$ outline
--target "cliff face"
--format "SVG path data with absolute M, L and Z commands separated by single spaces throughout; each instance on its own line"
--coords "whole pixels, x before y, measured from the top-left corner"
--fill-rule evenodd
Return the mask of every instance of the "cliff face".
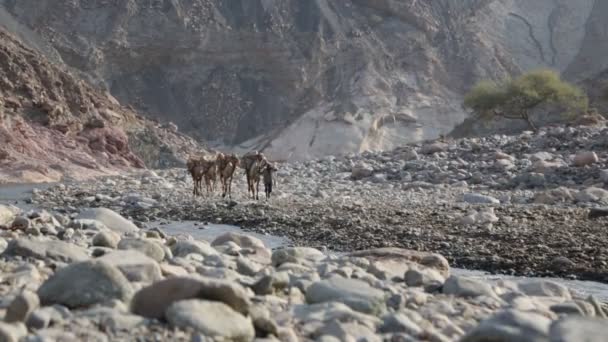
M 57 181 L 64 177 L 83 179 L 98 175 L 111 174 L 135 168 L 143 168 L 150 158 L 138 148 L 132 149 L 130 145 L 137 142 L 137 138 L 129 139 L 129 134 L 134 135 L 143 130 L 149 130 L 151 136 L 160 137 L 154 146 L 157 151 L 165 145 L 162 140 L 171 141 L 182 147 L 197 146 L 192 142 L 143 119 L 130 109 L 120 105 L 115 98 L 92 87 L 58 64 L 49 62 L 44 55 L 26 46 L 14 36 L 0 28 L 0 182 L 48 182 Z M 177 153 L 171 153 L 176 160 Z
M 322 155 L 390 148 L 403 142 L 432 138 L 449 131 L 466 116 L 461 107 L 462 96 L 478 79 L 502 77 L 537 67 L 554 67 L 577 81 L 583 69 L 592 77 L 607 67 L 594 41 L 606 36 L 605 19 L 608 9 L 600 0 L 500 0 L 343 0 L 227 0 L 0 0 L 10 17 L 48 42 L 61 60 L 107 90 L 122 102 L 150 113 L 162 121 L 173 121 L 185 132 L 195 137 L 237 149 L 264 148 L 277 158 L 299 159 Z M 583 68 L 588 59 L 594 60 L 594 69 Z

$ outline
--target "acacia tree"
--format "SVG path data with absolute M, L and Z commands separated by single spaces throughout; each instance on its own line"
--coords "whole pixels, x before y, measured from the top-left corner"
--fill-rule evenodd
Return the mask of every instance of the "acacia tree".
M 530 128 L 536 132 L 537 128 L 530 116 L 531 111 L 544 104 L 555 104 L 568 115 L 575 115 L 585 112 L 588 106 L 588 98 L 580 89 L 560 79 L 558 74 L 550 70 L 540 70 L 527 73 L 515 79 L 510 79 L 497 83 L 489 81 L 481 81 L 465 96 L 464 107 L 472 111 L 474 115 L 482 119 L 490 119 L 497 116 L 509 119 L 517 119 L 526 121 Z

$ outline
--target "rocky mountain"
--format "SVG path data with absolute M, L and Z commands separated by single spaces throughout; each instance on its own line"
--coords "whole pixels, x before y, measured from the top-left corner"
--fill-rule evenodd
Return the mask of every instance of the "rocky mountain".
M 44 182 L 57 181 L 65 177 L 83 179 L 102 174 L 112 174 L 129 169 L 147 166 L 158 167 L 160 161 L 175 166 L 189 153 L 196 150 L 197 144 L 190 139 L 142 118 L 134 111 L 121 105 L 113 96 L 92 87 L 56 62 L 50 62 L 39 52 L 28 47 L 14 36 L 0 29 L 0 182 Z
M 556 68 L 572 81 L 595 80 L 608 66 L 605 59 L 608 5 L 602 0 L 500 0 L 344 0 L 233 0 L 229 1 L 209 0 L 1 0 L 6 16 L 36 36 L 47 52 L 110 93 L 120 101 L 152 115 L 163 122 L 174 121 L 187 134 L 220 147 L 238 149 L 264 149 L 278 159 L 304 159 L 320 155 L 388 149 L 407 142 L 432 138 L 448 132 L 467 116 L 461 107 L 462 95 L 479 79 L 503 77 L 542 67 Z

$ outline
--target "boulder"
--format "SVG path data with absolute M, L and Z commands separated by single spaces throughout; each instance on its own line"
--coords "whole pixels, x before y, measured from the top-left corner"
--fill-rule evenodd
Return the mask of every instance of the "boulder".
M 463 195 L 463 201 L 470 204 L 500 204 L 499 200 L 493 197 L 476 193 L 467 193 Z
M 371 261 L 381 261 L 386 263 L 390 262 L 394 264 L 401 264 L 413 262 L 427 267 L 436 269 L 444 277 L 449 277 L 450 269 L 448 261 L 440 254 L 390 247 L 386 247 L 384 248 L 380 248 L 358 251 L 348 254 L 348 256 L 353 257 L 365 258 Z
M 19 209 L 15 207 L 0 204 L 0 226 L 6 226 L 8 227 L 12 223 L 19 211 Z
M 405 333 L 414 337 L 418 336 L 424 332 L 424 330 L 409 318 L 405 315 L 401 313 L 396 313 L 392 314 L 388 314 L 383 318 L 383 322 L 379 329 L 383 333 Z
M 120 235 L 112 231 L 101 231 L 94 236 L 92 240 L 92 245 L 99 247 L 105 247 L 109 248 L 116 249 L 120 240 Z
M 421 147 L 420 152 L 420 153 L 428 155 L 447 151 L 449 146 L 445 143 L 437 142 L 433 142 L 435 143 L 427 144 Z
M 174 257 L 184 257 L 190 254 L 199 254 L 204 256 L 215 255 L 219 253 L 206 241 L 182 240 L 178 240 L 170 247 Z
M 105 208 L 91 208 L 93 209 L 88 209 L 79 214 L 75 219 L 85 219 L 96 220 L 102 223 L 109 229 L 116 232 L 121 233 L 135 233 L 140 229 L 130 221 L 123 217 L 119 214 L 109 209 Z
M 586 151 L 584 152 L 580 152 L 575 155 L 573 159 L 573 162 L 574 166 L 581 167 L 590 165 L 598 162 L 600 160 L 595 152 Z
M 325 255 L 320 251 L 316 249 L 307 247 L 290 247 L 288 248 L 282 248 L 274 251 L 271 258 L 273 266 L 277 267 L 285 263 L 308 264 L 316 262 L 321 260 L 325 258 Z
M 470 278 L 458 276 L 450 276 L 444 284 L 442 293 L 462 297 L 470 297 L 485 296 L 496 297 L 495 293 L 491 286 L 487 283 Z
M 25 338 L 28 333 L 26 326 L 22 322 L 14 323 L 10 323 L 0 322 L 0 341 L 5 342 L 18 342 Z
M 351 174 L 351 178 L 355 180 L 357 180 L 372 176 L 372 175 L 374 171 L 373 167 L 367 164 L 362 162 L 352 167 Z
M 142 253 L 158 262 L 162 261 L 165 257 L 165 252 L 159 243 L 145 239 L 127 238 L 123 238 L 118 244 L 118 249 L 123 250 L 134 250 Z
M 20 230 L 24 231 L 30 228 L 30 224 L 31 224 L 30 220 L 26 217 L 21 216 L 17 216 L 13 221 L 10 226 L 11 229 L 16 230 Z
M 26 238 L 19 238 L 17 239 L 11 240 L 2 255 L 5 256 L 18 256 L 43 260 L 47 260 L 49 259 L 68 263 L 87 260 L 89 257 L 85 249 L 75 245 L 61 241 L 51 240 L 34 240 Z
M 177 301 L 189 299 L 203 299 L 223 302 L 242 314 L 247 314 L 250 303 L 249 297 L 246 290 L 239 283 L 199 277 L 173 277 L 155 283 L 138 291 L 133 298 L 131 305 L 132 312 L 139 315 L 150 318 L 161 318 L 168 307 L 173 303 Z
M 5 317 L 5 321 L 9 323 L 16 322 L 25 322 L 30 314 L 39 307 L 40 301 L 37 294 L 28 290 L 24 290 L 22 293 L 15 297 L 7 309 Z
M 490 341 L 497 342 L 519 341 L 534 342 L 549 342 L 549 330 L 551 323 L 550 319 L 539 314 L 528 312 L 522 312 L 514 310 L 507 310 L 498 313 L 491 317 L 484 320 L 476 327 L 461 339 L 460 342 L 486 342 Z
M 165 312 L 165 316 L 167 320 L 171 325 L 184 329 L 190 328 L 212 338 L 233 341 L 240 341 L 247 342 L 252 341 L 255 336 L 255 330 L 251 318 L 247 318 L 227 305 L 221 302 L 193 299 L 178 301 L 170 305 Z
M 370 286 L 365 282 L 354 279 L 348 279 L 338 276 L 333 277 L 313 283 L 307 290 L 306 295 L 306 299 L 309 304 L 321 303 L 335 301 L 343 303 L 360 312 L 371 314 L 379 314 L 384 308 L 385 296 L 383 292 Z
M 232 242 L 239 246 L 242 250 L 239 252 L 242 254 L 246 254 L 248 258 L 260 263 L 267 264 L 271 262 L 271 251 L 264 245 L 263 241 L 254 237 L 247 235 L 229 232 L 218 237 L 210 244 L 213 246 L 217 246 L 224 245 L 230 242 Z
M 608 183 L 608 169 L 604 169 L 606 170 L 601 170 L 599 173 L 599 178 L 602 182 L 607 183 Z
M 608 334 L 608 326 L 605 319 L 595 319 L 579 317 L 570 317 L 560 320 L 554 321 L 549 330 L 550 341 L 555 342 L 602 342 L 606 341 Z
M 137 251 L 131 250 L 116 250 L 97 259 L 118 268 L 125 276 L 129 281 L 149 283 L 162 279 L 162 275 L 159 264 L 153 259 Z
M 588 217 L 590 219 L 595 219 L 603 217 L 608 217 L 608 208 L 592 208 L 589 210 Z
M 120 271 L 115 267 L 105 262 L 98 260 L 92 260 L 83 262 L 72 264 L 55 272 L 50 278 L 46 280 L 38 290 L 38 295 L 43 305 L 61 304 L 71 308 L 79 308 L 108 302 L 111 300 L 116 299 L 127 302 L 132 294 L 132 289 L 128 281 Z
M 568 288 L 565 286 L 555 282 L 547 280 L 524 280 L 517 283 L 517 287 L 519 291 L 529 296 L 559 297 L 568 300 L 572 298 L 571 294 Z
M 422 287 L 430 289 L 439 288 L 442 286 L 445 281 L 445 279 L 437 270 L 429 268 L 425 268 L 423 269 L 411 269 L 406 272 L 404 276 L 405 281 L 408 286 L 415 287 Z
M 600 188 L 594 187 L 590 187 L 579 192 L 575 196 L 576 200 L 583 203 L 587 202 L 608 203 L 608 190 Z

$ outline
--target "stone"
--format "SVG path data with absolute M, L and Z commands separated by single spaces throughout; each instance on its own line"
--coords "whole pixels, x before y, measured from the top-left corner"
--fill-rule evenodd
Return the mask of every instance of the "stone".
M 171 250 L 175 258 L 176 257 L 184 257 L 190 254 L 199 254 L 203 256 L 215 255 L 219 253 L 206 241 L 180 240 L 179 240 L 172 245 L 171 246 Z
M 133 291 L 128 281 L 120 271 L 119 269 L 105 262 L 97 260 L 92 260 L 83 262 L 71 264 L 55 272 L 50 278 L 46 280 L 38 290 L 38 295 L 43 305 L 61 304 L 71 308 L 79 308 L 107 302 L 113 299 L 121 300 L 126 302 L 131 296 Z
M 605 319 L 595 319 L 572 316 L 561 320 L 554 321 L 550 327 L 549 336 L 551 342 L 605 342 L 608 335 L 608 326 Z
M 16 296 L 7 309 L 5 317 L 5 321 L 9 323 L 16 322 L 25 322 L 31 313 L 39 307 L 40 301 L 37 294 L 33 292 L 28 290 L 24 290 L 23 292 Z
M 173 277 L 155 283 L 138 291 L 133 298 L 131 305 L 132 312 L 139 315 L 150 318 L 161 318 L 166 310 L 173 302 L 193 298 L 219 301 L 224 302 L 238 312 L 243 314 L 247 314 L 250 303 L 249 297 L 246 290 L 240 285 L 234 282 L 198 277 Z
M 549 330 L 551 323 L 550 319 L 542 315 L 528 312 L 523 312 L 512 310 L 507 310 L 498 313 L 491 317 L 484 320 L 476 327 L 461 339 L 460 342 L 484 342 L 493 341 L 500 342 L 515 341 L 538 342 L 549 342 Z
M 518 290 L 525 294 L 529 296 L 559 297 L 568 300 L 572 298 L 571 294 L 568 288 L 561 284 L 552 281 L 546 280 L 524 280 L 517 283 Z
M 591 208 L 589 211 L 588 215 L 588 219 L 595 219 L 604 217 L 608 217 L 608 208 Z
M 26 322 L 27 327 L 30 329 L 37 329 L 35 330 L 43 329 L 47 327 L 51 324 L 58 325 L 71 316 L 69 309 L 64 306 L 60 305 L 54 305 L 37 309 L 30 314 Z
M 374 171 L 373 167 L 365 163 L 362 162 L 352 167 L 351 174 L 351 178 L 355 180 L 357 180 L 365 178 L 372 176 L 372 175 Z
M 349 257 L 364 258 L 368 261 L 381 261 L 387 265 L 391 264 L 396 265 L 410 263 L 416 263 L 431 268 L 435 269 L 444 277 L 449 277 L 450 268 L 447 259 L 439 254 L 411 250 L 400 248 L 387 247 L 383 248 L 378 248 L 353 252 L 348 254 Z M 400 273 L 403 274 L 406 270 Z
M 316 249 L 307 247 L 290 247 L 288 248 L 284 248 L 278 249 L 274 251 L 271 258 L 273 266 L 277 267 L 284 263 L 307 264 L 319 261 L 325 258 L 325 255 L 320 251 Z
M 380 312 L 384 309 L 385 296 L 383 292 L 372 287 L 363 281 L 352 279 L 347 279 L 337 276 L 333 277 L 313 283 L 307 290 L 306 295 L 306 301 L 310 304 L 321 303 L 335 301 L 341 302 L 347 305 L 353 309 L 363 313 L 376 314 Z
M 494 223 L 498 222 L 499 218 L 495 215 L 493 206 L 486 208 L 481 208 L 478 210 L 474 210 L 467 215 L 460 218 L 460 224 L 465 225 L 483 224 Z
M 176 301 L 168 307 L 165 313 L 165 317 L 170 324 L 176 327 L 183 328 L 191 328 L 195 330 L 215 339 L 223 339 L 233 341 L 239 341 L 248 342 L 254 339 L 255 333 L 252 321 L 222 302 L 209 301 L 196 299 Z
M 75 219 L 85 219 L 96 220 L 102 223 L 109 229 L 116 232 L 121 233 L 135 233 L 140 229 L 130 221 L 126 219 L 119 214 L 109 209 L 105 208 L 91 208 L 93 209 L 88 209 L 79 214 Z
M 599 159 L 596 153 L 588 151 L 583 151 L 585 152 L 581 152 L 577 153 L 573 159 L 573 162 L 574 166 L 581 167 L 586 166 L 597 163 Z
M 463 201 L 470 204 L 500 204 L 499 200 L 493 197 L 476 193 L 467 193 L 463 195 Z
M 17 216 L 13 221 L 10 226 L 11 229 L 16 230 L 25 230 L 29 228 L 31 223 L 30 224 L 30 220 L 26 217 L 21 216 Z
M 404 278 L 407 285 L 413 287 L 423 287 L 426 289 L 433 289 L 440 288 L 443 284 L 445 282 L 445 278 L 436 270 L 428 268 L 429 269 L 411 269 L 405 272 Z
M 153 259 L 135 250 L 117 250 L 102 256 L 97 259 L 118 268 L 125 276 L 129 281 L 149 283 L 162 279 L 162 275 L 159 264 Z
M 578 202 L 594 202 L 608 204 L 608 190 L 600 188 L 594 187 L 590 187 L 576 193 L 575 198 Z
M 14 323 L 10 323 L 0 322 L 0 341 L 5 342 L 18 342 L 22 340 L 28 333 L 26 326 L 22 322 Z
M 94 236 L 92 240 L 92 246 L 105 247 L 116 249 L 120 240 L 120 235 L 112 231 L 101 231 Z
M 379 329 L 380 332 L 385 333 L 407 333 L 407 334 L 415 337 L 418 336 L 424 332 L 424 330 L 409 318 L 405 315 L 400 313 L 396 313 L 392 314 L 388 314 L 383 318 L 383 322 Z
M 327 336 L 331 336 L 336 338 L 340 341 L 358 341 L 379 342 L 383 341 L 382 338 L 375 334 L 375 331 L 366 326 L 356 322 L 347 322 L 331 321 L 316 331 L 314 335 Z
M 491 286 L 487 283 L 470 278 L 458 276 L 450 276 L 444 284 L 443 289 L 444 294 L 452 295 L 462 297 L 472 297 L 483 296 L 496 297 L 495 293 Z
M 558 169 L 564 167 L 568 166 L 561 160 L 549 161 L 541 160 L 539 161 L 534 162 L 530 168 L 530 170 L 536 173 L 543 174 L 548 174 L 554 172 Z
M 604 169 L 606 170 L 601 170 L 599 173 L 599 177 L 600 181 L 605 182 L 603 183 L 608 183 L 608 169 Z
M 448 150 L 448 146 L 446 143 L 436 142 L 435 143 L 427 144 L 423 146 L 420 150 L 420 153 L 428 155 L 446 151 Z
M 574 197 L 570 189 L 563 187 L 559 187 L 557 188 L 538 193 L 534 196 L 534 203 L 547 204 L 568 203 L 574 200 Z
M 118 245 L 118 250 L 134 250 L 142 253 L 158 262 L 162 261 L 165 257 L 165 252 L 159 243 L 145 239 L 123 238 Z
M 279 328 L 277 324 L 271 317 L 270 311 L 262 305 L 255 305 L 251 307 L 249 314 L 253 322 L 256 331 L 262 332 L 264 336 L 270 334 L 277 336 L 278 334 Z
M 268 264 L 271 262 L 271 252 L 260 239 L 247 235 L 229 232 L 215 238 L 210 246 L 218 246 L 227 244 L 228 242 L 232 242 L 239 246 L 242 250 L 240 252 L 247 255 L 248 258 L 259 263 Z
M 14 220 L 19 211 L 19 209 L 15 207 L 6 205 L 0 204 L 0 226 L 6 226 L 8 227 Z
M 47 259 L 69 263 L 87 260 L 89 257 L 85 249 L 75 245 L 61 241 L 51 240 L 34 240 L 26 238 L 20 238 L 11 240 L 2 255 L 5 256 L 17 256 L 47 260 Z

